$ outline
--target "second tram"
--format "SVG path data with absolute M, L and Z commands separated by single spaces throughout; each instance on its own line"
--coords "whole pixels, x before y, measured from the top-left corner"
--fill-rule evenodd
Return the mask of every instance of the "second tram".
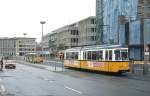
M 27 62 L 34 63 L 42 63 L 43 61 L 43 56 L 41 54 L 35 53 L 29 53 L 25 55 L 25 59 Z

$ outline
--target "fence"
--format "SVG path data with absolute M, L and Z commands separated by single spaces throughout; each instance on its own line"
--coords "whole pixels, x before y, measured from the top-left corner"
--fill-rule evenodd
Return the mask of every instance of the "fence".
M 136 74 L 139 75 L 140 74 L 141 75 L 146 74 L 150 74 L 150 62 L 146 64 L 144 64 L 144 61 L 137 61 L 131 60 L 130 63 L 130 71 L 132 74 Z M 146 72 L 146 70 L 147 70 L 147 71 Z

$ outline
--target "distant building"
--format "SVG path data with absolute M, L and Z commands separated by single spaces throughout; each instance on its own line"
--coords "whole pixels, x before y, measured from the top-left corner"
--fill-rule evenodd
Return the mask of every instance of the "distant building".
M 24 38 L 20 37 L 16 37 L 14 38 L 0 38 L 0 56 L 22 56 L 26 54 L 26 53 L 35 52 L 36 45 L 35 38 L 26 38 L 22 37 Z
M 16 56 L 16 39 L 14 38 L 0 38 L 0 54 L 1 58 L 3 56 Z
M 93 45 L 96 44 L 96 26 L 95 21 L 96 21 L 94 16 L 90 16 L 92 17 L 89 17 L 74 23 L 69 25 L 67 25 L 58 29 L 54 30 L 53 32 L 49 33 L 48 34 L 44 36 L 43 44 L 43 48 L 50 51 L 51 53 L 55 53 L 55 54 L 62 50 L 64 50 L 68 48 L 76 47 L 81 46 Z M 49 48 L 48 50 L 48 46 L 49 44 Z
M 36 41 L 35 40 L 37 39 L 33 38 L 25 38 L 19 37 L 21 38 L 17 37 L 16 40 L 16 55 L 23 56 L 27 53 L 34 52 L 36 51 Z

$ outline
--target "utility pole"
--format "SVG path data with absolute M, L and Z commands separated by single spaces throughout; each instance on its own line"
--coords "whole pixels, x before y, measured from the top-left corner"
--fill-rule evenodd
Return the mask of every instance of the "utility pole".
M 143 36 L 144 40 L 144 63 L 143 70 L 143 74 L 147 74 L 148 73 L 148 69 L 149 55 L 149 48 L 147 44 L 147 38 L 148 40 L 147 35 L 148 37 L 147 28 L 147 16 L 148 18 L 147 13 L 147 2 L 148 4 L 147 0 L 144 0 L 144 7 L 143 5 L 144 9 L 144 13 L 143 11 L 144 17 L 144 29 L 143 27 L 144 31 L 144 36 L 143 34 L 144 38 Z

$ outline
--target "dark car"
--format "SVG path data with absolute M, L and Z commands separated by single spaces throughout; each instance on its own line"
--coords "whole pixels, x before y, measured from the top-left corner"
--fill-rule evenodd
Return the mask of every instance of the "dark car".
M 14 63 L 8 63 L 6 64 L 5 65 L 5 69 L 15 69 L 16 68 L 16 64 Z

